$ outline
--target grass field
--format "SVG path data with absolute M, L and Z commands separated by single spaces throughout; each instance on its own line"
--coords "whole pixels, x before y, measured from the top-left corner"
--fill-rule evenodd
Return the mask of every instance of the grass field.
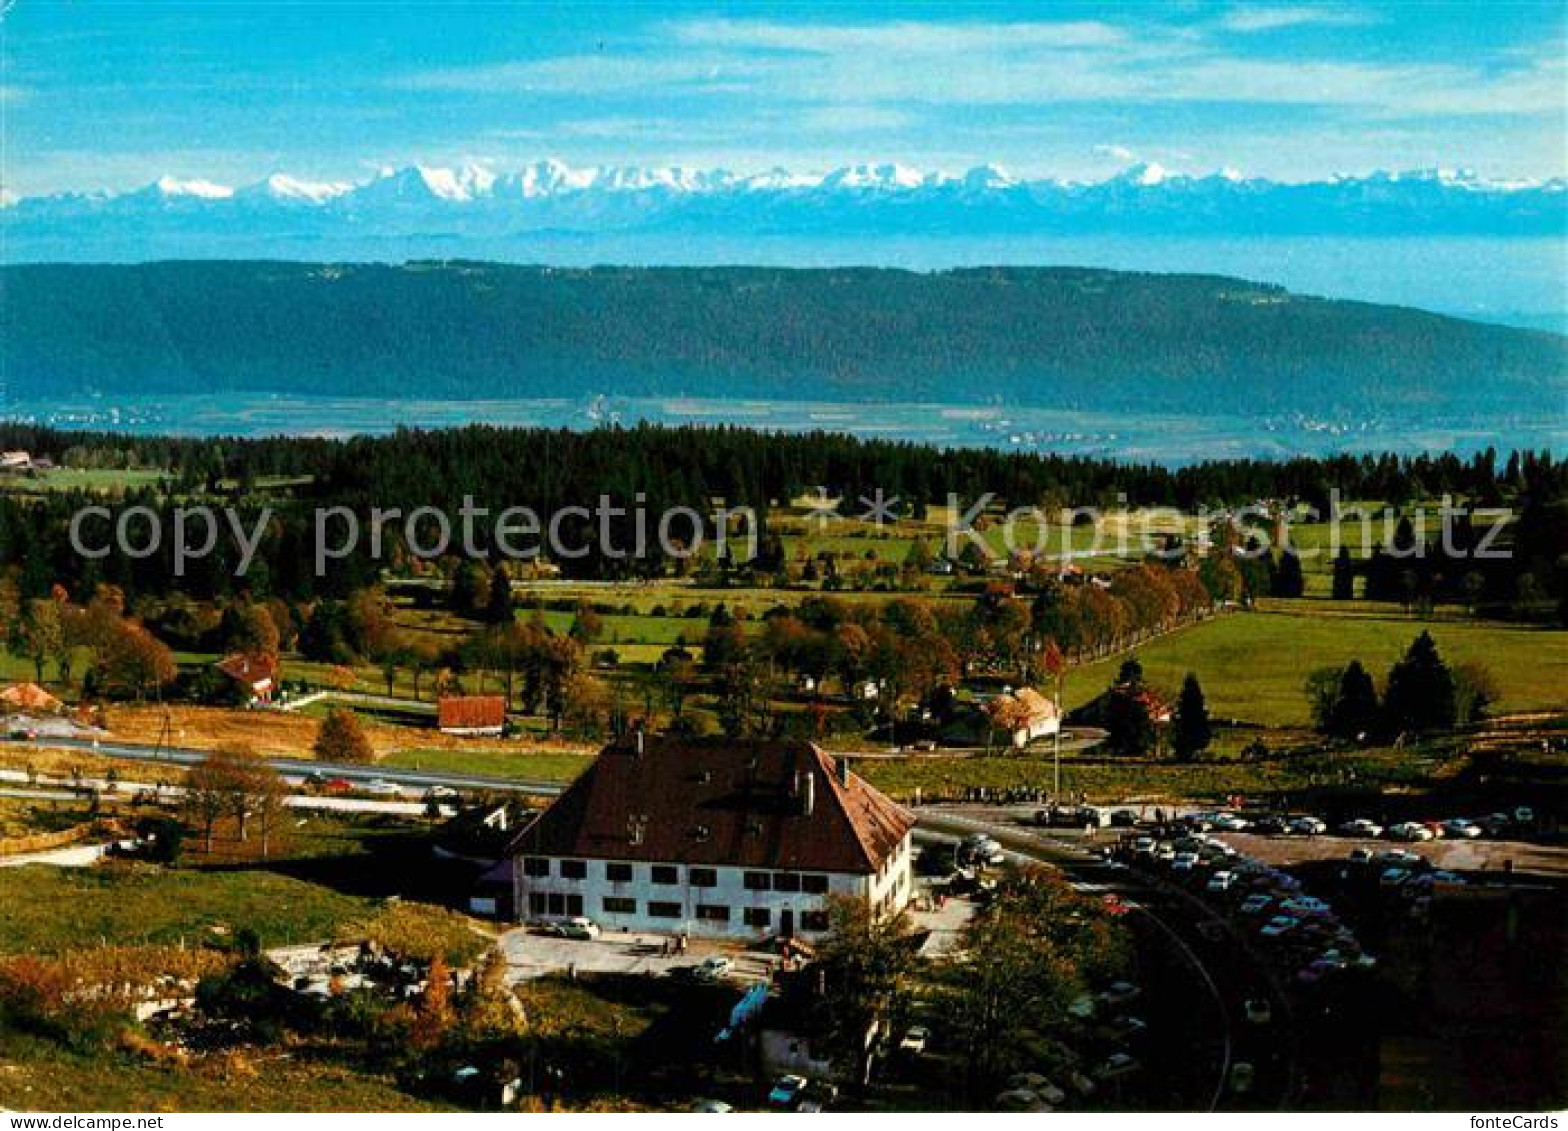
M 478 775 L 534 781 L 570 781 L 580 774 L 592 759 L 591 755 L 582 753 L 470 748 L 441 749 L 417 748 L 398 751 L 386 757 L 381 764 L 390 767 Z
M 1263 610 L 1220 617 L 1141 647 L 1136 654 L 1152 684 L 1174 693 L 1188 671 L 1196 673 L 1204 689 L 1212 715 L 1270 726 L 1302 726 L 1311 722 L 1303 685 L 1313 669 L 1360 659 L 1379 682 L 1421 630 L 1429 630 L 1447 662 L 1478 662 L 1491 670 L 1502 696 L 1496 712 L 1568 707 L 1568 632 L 1467 621 L 1429 622 L 1395 613 L 1362 611 L 1361 606 L 1309 601 L 1267 603 Z M 1121 657 L 1072 670 L 1066 692 L 1070 705 L 1082 703 L 1105 689 L 1114 677 Z
M 399 1092 L 391 1080 L 335 1064 L 274 1051 L 196 1058 L 186 1065 L 151 1060 L 130 1051 L 79 1053 L 26 1034 L 9 1032 L 0 1050 L 0 1106 L 21 1111 L 179 1112 L 226 1111 L 323 1111 L 422 1112 L 454 1109 Z
M 343 925 L 366 920 L 376 911 L 374 902 L 267 870 L 203 871 L 122 865 L 77 870 L 31 865 L 0 870 L 0 905 L 6 909 L 0 920 L 0 953 L 55 953 L 101 942 L 127 945 L 147 943 L 202 945 L 248 927 L 268 946 L 327 939 Z

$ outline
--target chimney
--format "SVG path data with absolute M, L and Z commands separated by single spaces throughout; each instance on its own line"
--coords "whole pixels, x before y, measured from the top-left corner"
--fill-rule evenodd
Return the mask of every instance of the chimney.
M 807 772 L 804 776 L 804 784 L 801 802 L 802 815 L 809 817 L 813 815 L 814 809 L 815 778 L 814 774 Z
M 841 757 L 837 763 L 838 777 L 840 785 L 847 787 L 849 783 L 850 765 L 850 760 L 846 757 Z

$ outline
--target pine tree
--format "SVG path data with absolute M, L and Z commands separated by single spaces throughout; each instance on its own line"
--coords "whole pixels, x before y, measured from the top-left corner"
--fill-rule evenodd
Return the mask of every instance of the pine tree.
M 1347 546 L 1341 546 L 1333 566 L 1332 597 L 1336 600 L 1349 600 L 1354 598 L 1355 567 Z
M 1390 669 L 1384 703 L 1385 722 L 1390 733 L 1452 728 L 1457 712 L 1454 680 L 1451 671 L 1442 659 L 1429 633 L 1424 630 L 1411 645 L 1404 657 Z
M 485 608 L 485 620 L 492 624 L 508 624 L 514 619 L 514 610 L 510 576 L 504 566 L 498 564 L 491 571 L 488 583 L 488 596 Z
M 1304 592 L 1304 579 L 1299 557 L 1293 549 L 1287 548 L 1279 555 L 1278 566 L 1273 575 L 1273 595 L 1282 598 L 1300 598 Z
M 1361 740 L 1377 731 L 1379 703 L 1372 679 L 1358 659 L 1353 661 L 1341 672 L 1333 703 L 1329 712 L 1326 728 L 1331 735 L 1351 740 Z
M 1190 761 L 1209 746 L 1212 740 L 1212 729 L 1202 689 L 1195 674 L 1189 672 L 1184 680 L 1178 701 L 1172 736 L 1172 746 L 1177 758 L 1182 761 Z

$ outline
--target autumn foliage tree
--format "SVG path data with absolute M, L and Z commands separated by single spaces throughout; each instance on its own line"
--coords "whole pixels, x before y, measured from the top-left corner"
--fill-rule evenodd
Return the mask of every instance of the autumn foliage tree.
M 319 761 L 343 764 L 368 764 L 374 761 L 374 750 L 357 716 L 351 711 L 341 708 L 332 708 L 322 720 L 312 751 Z

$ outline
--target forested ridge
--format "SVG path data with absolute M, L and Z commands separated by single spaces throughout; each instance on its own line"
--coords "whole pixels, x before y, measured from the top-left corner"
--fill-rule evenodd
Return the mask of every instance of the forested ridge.
M 85 393 L 282 392 L 389 397 L 553 397 L 599 393 L 632 396 L 700 395 L 805 400 L 991 402 L 1066 408 L 1190 409 L 1205 405 L 1243 412 L 1296 411 L 1344 415 L 1398 408 L 1437 412 L 1503 404 L 1523 410 L 1561 402 L 1568 376 L 1568 340 L 1556 335 L 1462 321 L 1416 310 L 1292 295 L 1280 288 L 1213 276 L 1154 275 L 1071 268 L 983 268 L 924 273 L 885 269 L 657 268 L 568 269 L 462 262 L 350 265 L 226 261 L 0 267 L 0 322 L 11 398 L 34 399 Z

